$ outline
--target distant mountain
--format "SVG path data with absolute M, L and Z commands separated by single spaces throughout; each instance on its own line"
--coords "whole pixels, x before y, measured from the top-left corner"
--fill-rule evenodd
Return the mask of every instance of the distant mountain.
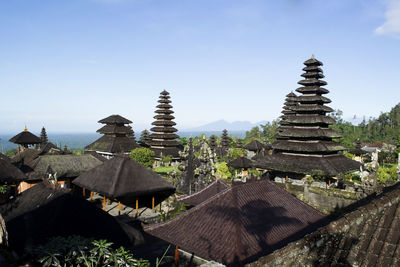
M 261 121 L 256 123 L 252 123 L 248 121 L 240 121 L 228 122 L 224 120 L 217 120 L 219 121 L 212 122 L 198 127 L 182 130 L 183 131 L 223 131 L 221 130 L 226 129 L 229 131 L 247 131 L 254 127 L 255 126 L 259 126 L 260 124 L 264 124 L 267 122 L 265 121 Z

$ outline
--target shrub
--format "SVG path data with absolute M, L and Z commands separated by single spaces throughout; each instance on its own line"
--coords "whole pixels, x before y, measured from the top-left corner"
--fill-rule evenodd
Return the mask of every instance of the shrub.
M 151 168 L 153 164 L 155 155 L 153 151 L 147 148 L 136 148 L 130 152 L 130 158 L 140 164 L 146 167 Z
M 112 248 L 113 243 L 102 240 L 97 241 L 77 236 L 72 236 L 68 237 L 53 237 L 49 242 L 42 246 L 37 247 L 30 252 L 36 262 L 41 264 L 41 266 L 85 266 L 89 267 L 102 266 L 136 266 L 149 267 L 150 263 L 146 260 L 138 259 L 134 258 L 130 251 L 121 246 L 116 249 Z
M 217 164 L 217 174 L 219 174 L 221 178 L 226 179 L 232 178 L 232 174 L 229 169 L 226 162 L 222 162 Z
M 394 165 L 390 167 L 385 167 L 379 166 L 377 171 L 378 181 L 378 182 L 383 183 L 385 183 L 391 180 L 395 181 L 396 179 L 397 181 L 397 167 L 398 166 Z

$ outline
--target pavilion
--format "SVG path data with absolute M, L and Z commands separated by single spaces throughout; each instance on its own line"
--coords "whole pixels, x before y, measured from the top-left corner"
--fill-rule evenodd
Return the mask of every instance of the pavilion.
M 41 143 L 42 141 L 40 138 L 28 131 L 27 127 L 25 125 L 24 131 L 23 131 L 11 138 L 10 139 L 9 141 L 18 145 L 18 152 L 24 151 L 26 149 L 33 146 Z
M 119 202 L 128 206 L 134 205 L 136 208 L 136 213 L 138 213 L 139 204 L 142 206 L 150 207 L 154 210 L 156 205 L 171 195 L 175 192 L 175 188 L 155 172 L 126 157 L 115 156 L 115 157 L 102 163 L 102 164 L 82 174 L 72 182 L 74 184 L 86 190 L 98 193 L 103 196 L 104 203 L 103 204 L 105 209 L 105 202 L 106 198 L 115 199 Z M 120 211 L 121 205 L 118 206 Z

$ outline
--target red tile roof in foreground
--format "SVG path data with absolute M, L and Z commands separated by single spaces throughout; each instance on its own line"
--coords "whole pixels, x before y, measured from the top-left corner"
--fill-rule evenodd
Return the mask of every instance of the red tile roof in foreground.
M 397 184 L 382 194 L 375 197 L 365 199 L 358 203 L 353 207 L 352 211 L 345 214 L 338 219 L 297 241 L 292 243 L 252 264 L 248 267 L 269 266 L 400 266 L 400 184 Z
M 268 180 L 262 180 L 240 184 L 222 192 L 182 214 L 169 221 L 147 227 L 145 232 L 162 239 L 198 256 L 233 266 L 242 265 L 247 262 L 251 262 L 290 242 L 298 239 L 315 229 L 324 216 L 316 210 L 297 199 L 281 188 Z

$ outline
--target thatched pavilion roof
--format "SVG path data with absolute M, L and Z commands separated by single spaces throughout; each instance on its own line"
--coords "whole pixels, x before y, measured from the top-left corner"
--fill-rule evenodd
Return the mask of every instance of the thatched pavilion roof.
M 16 144 L 24 145 L 33 144 L 37 144 L 41 143 L 41 139 L 35 135 L 30 132 L 25 128 L 25 130 L 23 131 L 11 138 L 10 139 L 9 141 Z
M 36 159 L 29 163 L 29 165 L 33 170 L 32 172 L 26 173 L 30 179 L 37 180 L 47 178 L 48 174 L 47 171 L 49 166 L 53 172 L 57 173 L 57 178 L 74 178 L 85 172 L 86 172 L 101 164 L 103 162 L 91 155 L 86 154 L 82 155 L 77 155 L 69 154 L 67 155 L 50 155 L 40 156 Z
M 73 183 L 83 188 L 85 188 L 111 198 L 118 198 L 127 201 L 139 197 L 155 196 L 157 201 L 161 201 L 175 192 L 175 188 L 155 172 L 126 157 L 121 157 L 117 156 L 104 162 L 100 165 L 81 175 L 73 181 Z
M 219 179 L 217 179 L 217 180 L 208 185 L 203 189 L 193 194 L 179 199 L 179 201 L 184 202 L 182 203 L 188 204 L 194 206 L 198 205 L 203 202 L 208 200 L 221 192 L 230 188 L 229 186 L 224 183 Z
M 22 181 L 27 179 L 27 178 L 23 172 L 8 161 L 4 159 L 0 158 L 0 182 L 1 184 L 8 183 L 6 184 L 14 183 L 18 183 Z
M 250 151 L 254 151 L 255 152 L 263 150 L 265 147 L 266 146 L 257 140 L 252 140 L 251 142 L 244 146 L 244 148 Z
M 53 188 L 48 182 L 43 182 L 25 191 L 14 199 L 0 207 L 0 212 L 4 217 L 9 235 L 9 246 L 20 254 L 24 249 L 33 248 L 40 244 L 47 242 L 48 238 L 58 236 L 64 236 L 79 235 L 84 237 L 100 239 L 105 239 L 119 245 L 130 245 L 130 238 L 123 229 L 123 227 L 115 218 L 98 208 L 93 204 L 64 190 Z
M 318 227 L 318 222 L 325 217 L 316 210 L 302 202 L 269 180 L 261 180 L 233 186 L 229 189 L 221 192 L 210 199 L 175 217 L 169 221 L 147 227 L 145 231 L 150 234 L 178 246 L 188 252 L 206 259 L 213 260 L 229 266 L 241 266 L 273 251 L 285 245 L 290 242 L 300 238 Z
M 227 165 L 232 167 L 235 168 L 245 168 L 243 169 L 251 168 L 253 163 L 251 160 L 245 157 L 241 156 L 227 163 Z

